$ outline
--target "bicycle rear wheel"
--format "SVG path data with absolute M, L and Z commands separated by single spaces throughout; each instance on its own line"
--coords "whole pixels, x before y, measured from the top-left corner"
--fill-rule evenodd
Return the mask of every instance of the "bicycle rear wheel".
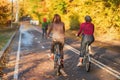
M 60 69 L 61 71 L 61 65 L 58 65 L 57 70 L 57 76 L 61 75 Z
M 60 73 L 61 65 L 61 57 L 59 48 L 59 44 L 57 42 L 54 47 L 54 51 L 55 55 L 54 60 L 54 67 L 55 71 L 58 76 L 62 73 Z

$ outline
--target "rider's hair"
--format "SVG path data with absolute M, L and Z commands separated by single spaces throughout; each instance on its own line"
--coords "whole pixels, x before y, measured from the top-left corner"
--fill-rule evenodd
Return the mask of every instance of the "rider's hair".
M 85 16 L 85 21 L 87 22 L 91 22 L 92 20 L 90 16 L 88 15 Z
M 62 22 L 61 21 L 61 18 L 59 14 L 55 14 L 53 19 L 52 22 L 53 24 L 53 22 L 58 23 Z

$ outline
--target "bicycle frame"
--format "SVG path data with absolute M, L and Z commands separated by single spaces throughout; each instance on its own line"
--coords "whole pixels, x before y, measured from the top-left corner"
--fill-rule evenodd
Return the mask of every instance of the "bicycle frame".
M 89 45 L 87 43 L 86 48 L 86 54 L 85 54 L 88 58 L 90 62 L 91 60 L 89 52 Z
M 60 75 L 60 71 L 62 67 L 61 58 L 60 47 L 60 43 L 58 42 L 56 42 L 54 48 L 54 56 L 55 54 L 54 63 L 54 68 L 58 69 L 57 70 L 57 75 Z
M 86 52 L 83 59 L 83 63 L 85 66 L 86 71 L 89 72 L 90 70 L 91 58 L 90 59 L 89 48 L 88 50 L 89 45 L 87 43 L 86 48 Z
M 57 64 L 60 65 L 60 61 L 61 57 L 60 59 L 61 56 L 59 47 L 59 43 L 55 43 L 54 50 L 55 57 L 54 61 L 59 63 Z

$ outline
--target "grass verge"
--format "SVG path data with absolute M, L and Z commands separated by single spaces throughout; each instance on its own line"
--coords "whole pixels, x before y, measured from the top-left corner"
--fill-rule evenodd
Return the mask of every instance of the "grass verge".
M 2 49 L 7 43 L 14 32 L 15 32 L 16 28 L 4 27 L 5 28 L 1 28 L 0 31 L 0 50 L 2 50 Z

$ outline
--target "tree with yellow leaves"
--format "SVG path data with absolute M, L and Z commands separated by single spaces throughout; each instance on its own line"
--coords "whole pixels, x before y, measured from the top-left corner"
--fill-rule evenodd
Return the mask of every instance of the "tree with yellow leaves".
M 5 24 L 7 21 L 8 20 L 10 19 L 10 12 L 11 8 L 10 10 L 10 4 L 8 0 L 0 0 L 0 24 Z

